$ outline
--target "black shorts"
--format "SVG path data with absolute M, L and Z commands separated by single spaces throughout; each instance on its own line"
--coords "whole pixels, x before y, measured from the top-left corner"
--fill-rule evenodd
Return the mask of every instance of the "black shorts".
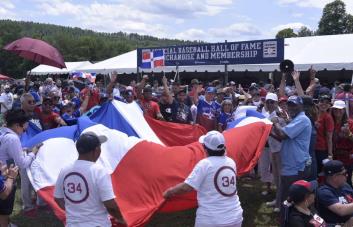
M 16 186 L 14 185 L 12 190 L 9 196 L 4 200 L 1 200 L 0 198 L 0 215 L 11 215 L 13 210 L 15 198 L 16 190 Z

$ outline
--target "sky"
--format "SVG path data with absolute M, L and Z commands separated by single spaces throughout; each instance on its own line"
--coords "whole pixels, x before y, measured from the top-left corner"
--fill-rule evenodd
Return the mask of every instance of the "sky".
M 9 19 L 25 21 L 30 21 L 75 27 L 102 32 L 124 32 L 155 36 L 161 38 L 174 38 L 186 40 L 200 40 L 208 42 L 233 42 L 245 40 L 253 40 L 273 38 L 280 29 L 291 27 L 296 31 L 302 26 L 306 26 L 312 29 L 317 29 L 323 7 L 333 0 L 98 0 L 19 0 L 0 0 L 0 19 Z M 344 0 L 347 12 L 353 14 L 353 0 Z

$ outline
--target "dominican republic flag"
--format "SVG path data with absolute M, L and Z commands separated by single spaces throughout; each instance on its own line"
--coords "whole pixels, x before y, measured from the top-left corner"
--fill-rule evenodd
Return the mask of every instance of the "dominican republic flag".
M 161 67 L 165 65 L 164 58 L 164 54 L 163 50 L 152 50 L 154 51 L 147 50 L 143 50 L 142 53 L 142 63 L 141 68 L 152 68 Z
M 82 78 L 87 79 L 91 82 L 94 83 L 96 78 L 96 73 L 92 73 L 78 72 L 74 72 L 71 74 L 74 80 L 75 79 Z
M 168 188 L 185 180 L 197 162 L 206 157 L 202 146 L 198 141 L 199 136 L 205 133 L 203 127 L 157 121 L 149 118 L 145 119 L 141 110 L 136 103 L 127 104 L 117 101 L 113 101 L 104 105 L 92 118 L 82 117 L 78 119 L 78 124 L 73 126 L 67 126 L 42 132 L 38 134 L 28 141 L 25 146 L 32 147 L 36 144 L 44 142 L 35 160 L 27 170 L 28 175 L 35 190 L 53 209 L 59 219 L 65 222 L 65 213 L 55 203 L 53 197 L 54 187 L 60 171 L 63 167 L 75 161 L 78 156 L 75 146 L 75 142 L 81 133 L 92 131 L 99 135 L 104 135 L 108 137 L 108 141 L 102 145 L 101 155 L 97 163 L 105 168 L 111 174 L 112 182 L 117 202 L 124 218 L 129 226 L 144 226 L 156 212 L 172 212 L 197 207 L 196 193 L 194 192 L 179 196 L 167 201 L 163 197 L 163 192 Z M 236 125 L 223 133 L 226 139 L 227 155 L 236 161 L 238 176 L 250 171 L 256 164 L 270 132 L 272 125 L 268 120 L 246 115 L 242 120 L 238 121 Z

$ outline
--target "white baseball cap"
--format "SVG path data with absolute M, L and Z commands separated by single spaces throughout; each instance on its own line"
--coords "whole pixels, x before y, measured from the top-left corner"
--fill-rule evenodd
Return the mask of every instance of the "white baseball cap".
M 267 93 L 265 100 L 272 100 L 278 102 L 278 96 L 274 93 Z
M 225 140 L 223 134 L 217 131 L 211 131 L 207 133 L 207 134 L 200 137 L 199 140 L 200 143 L 203 144 L 209 149 L 213 151 L 223 151 L 225 148 Z
M 346 105 L 344 101 L 340 100 L 336 100 L 335 102 L 334 100 L 334 103 L 332 107 L 333 108 L 339 109 L 343 109 L 346 108 Z

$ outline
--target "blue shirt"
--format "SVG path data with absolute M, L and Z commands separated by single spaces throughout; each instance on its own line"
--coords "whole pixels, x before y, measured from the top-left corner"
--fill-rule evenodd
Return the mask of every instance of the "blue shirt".
M 232 115 L 233 114 L 229 113 L 221 112 L 218 118 L 218 124 L 222 124 L 223 129 L 226 129 L 227 127 L 227 123 L 233 120 Z
M 30 93 L 33 97 L 37 105 L 40 104 L 41 100 L 40 96 L 37 91 L 31 90 Z
M 320 216 L 325 218 L 326 223 L 344 223 L 353 215 L 340 216 L 336 214 L 327 208 L 330 206 L 337 203 L 345 204 L 349 204 L 353 202 L 353 191 L 351 187 L 347 184 L 343 185 L 342 187 L 337 189 L 327 184 L 324 185 L 318 188 L 317 192 L 318 210 Z
M 62 119 L 66 122 L 67 125 L 72 126 L 70 125 L 75 125 L 77 122 L 77 120 L 80 116 L 80 110 L 77 110 L 73 112 L 72 115 L 68 115 L 70 114 L 65 113 L 61 115 Z
M 201 114 L 202 115 L 207 116 L 207 118 L 214 120 L 216 116 L 216 108 L 215 103 L 214 101 L 208 102 L 205 100 L 200 99 L 198 104 L 197 107 L 197 114 Z
M 216 110 L 217 117 L 218 116 L 220 115 L 222 111 L 222 107 L 221 104 L 216 101 L 214 101 L 214 105 Z
M 290 138 L 283 140 L 281 151 L 282 167 L 281 176 L 289 176 L 298 175 L 298 172 L 304 170 L 306 163 L 310 158 L 309 150 L 312 128 L 310 119 L 306 116 L 304 112 L 301 112 L 287 125 L 283 128 L 284 133 Z
M 77 97 L 73 97 L 71 100 L 71 102 L 75 103 L 75 107 L 76 109 L 80 108 L 81 104 L 81 102 L 79 98 Z

